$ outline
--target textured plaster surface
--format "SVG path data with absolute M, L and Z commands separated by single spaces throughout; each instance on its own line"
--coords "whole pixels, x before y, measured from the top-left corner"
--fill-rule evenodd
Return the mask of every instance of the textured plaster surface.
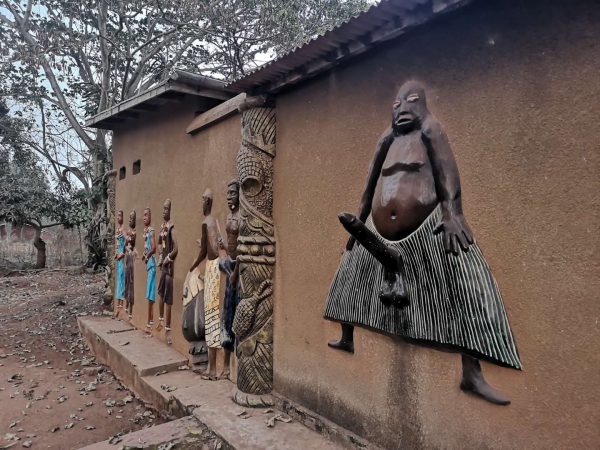
M 570 2 L 493 0 L 466 7 L 335 71 L 280 96 L 277 101 L 278 141 L 275 163 L 275 219 L 278 243 L 275 312 L 275 390 L 380 445 L 389 448 L 596 448 L 600 442 L 599 417 L 600 368 L 598 327 L 600 174 L 600 11 L 596 2 L 579 0 Z M 410 344 L 363 329 L 356 329 L 354 356 L 327 348 L 327 341 L 339 336 L 339 325 L 322 320 L 324 303 L 347 236 L 336 218 L 338 211 L 356 212 L 375 143 L 390 121 L 392 101 L 399 85 L 411 77 L 426 83 L 430 109 L 445 126 L 461 172 L 465 214 L 499 284 L 524 366 L 523 372 L 482 364 L 488 382 L 507 393 L 513 402 L 509 407 L 494 406 L 460 392 L 460 356 Z
M 226 195 L 227 183 L 236 176 L 235 158 L 240 145 L 241 137 L 239 115 L 233 116 L 193 136 L 187 135 L 185 129 L 193 119 L 196 106 L 192 98 L 184 102 L 167 105 L 153 113 L 144 115 L 141 119 L 127 122 L 126 126 L 114 132 L 114 168 L 126 167 L 127 175 L 124 180 L 116 180 L 116 207 L 124 210 L 126 219 L 133 208 L 137 213 L 137 250 L 141 258 L 143 251 L 143 209 L 148 205 L 152 211 L 152 225 L 158 235 L 162 220 L 162 206 L 165 198 L 173 200 L 171 218 L 180 250 L 175 262 L 174 297 L 172 328 L 173 347 L 184 355 L 188 353 L 188 345 L 181 333 L 182 293 L 185 277 L 199 250 L 196 240 L 201 238 L 202 208 L 202 195 L 207 187 L 213 190 L 213 215 L 220 223 L 221 232 L 225 235 L 225 219 L 227 214 Z M 146 269 L 140 257 L 135 264 L 135 300 L 133 324 L 143 330 L 146 324 L 147 304 L 145 299 Z M 141 158 L 141 173 L 132 175 L 132 163 Z M 160 341 L 166 341 L 165 332 L 152 331 Z M 155 326 L 158 322 L 158 294 L 154 312 Z M 157 288 L 160 274 L 157 270 Z M 217 360 L 222 363 L 222 355 Z

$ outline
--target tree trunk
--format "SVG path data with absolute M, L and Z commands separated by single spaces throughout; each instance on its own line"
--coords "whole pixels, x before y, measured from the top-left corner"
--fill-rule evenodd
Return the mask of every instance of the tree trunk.
M 36 227 L 36 231 L 35 238 L 33 244 L 37 251 L 37 256 L 35 269 L 42 269 L 46 267 L 46 244 L 41 237 L 41 233 L 42 229 Z

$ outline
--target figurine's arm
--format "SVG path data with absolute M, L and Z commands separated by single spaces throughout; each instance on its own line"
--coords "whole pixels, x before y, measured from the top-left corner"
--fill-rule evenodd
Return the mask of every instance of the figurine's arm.
M 190 272 L 194 270 L 207 256 L 207 235 L 208 229 L 206 223 L 202 223 L 202 233 L 200 245 L 200 250 L 198 256 L 190 268 Z
M 147 260 L 151 259 L 149 258 L 156 253 L 156 243 L 155 232 L 153 229 L 151 232 L 151 236 L 150 240 L 151 244 L 150 251 L 147 253 L 146 258 Z
M 172 229 L 171 227 L 170 233 L 171 235 L 172 251 L 168 254 L 163 262 L 163 266 L 166 266 L 174 261 L 177 256 L 178 252 L 178 246 L 173 227 Z
M 393 140 L 393 132 L 390 126 L 379 139 L 374 156 L 370 164 L 366 183 L 361 200 L 359 208 L 359 219 L 363 222 L 367 219 L 371 211 L 373 197 L 378 180 L 390 146 Z M 355 238 L 351 236 L 348 241 L 346 248 L 348 250 L 352 250 L 355 242 Z
M 473 243 L 472 233 L 463 214 L 460 181 L 458 168 L 446 134 L 437 120 L 430 118 L 424 123 L 422 136 L 432 164 L 436 190 L 442 208 L 442 217 L 434 230 L 435 234 L 443 231 L 443 240 L 445 251 L 457 255 L 460 247 L 464 251 L 468 251 L 468 247 Z

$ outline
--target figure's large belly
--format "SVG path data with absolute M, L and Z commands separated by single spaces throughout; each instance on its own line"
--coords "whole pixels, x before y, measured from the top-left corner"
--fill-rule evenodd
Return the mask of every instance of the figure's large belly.
M 376 187 L 372 204 L 372 216 L 375 227 L 382 236 L 389 240 L 401 240 L 417 229 L 436 207 L 438 200 L 431 166 L 428 162 L 420 169 L 413 171 L 402 171 L 386 176 L 380 176 Z

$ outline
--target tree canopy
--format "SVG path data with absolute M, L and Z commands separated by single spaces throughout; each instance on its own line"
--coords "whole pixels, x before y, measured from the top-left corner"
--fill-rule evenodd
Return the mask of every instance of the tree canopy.
M 106 260 L 106 239 L 97 235 L 103 228 L 97 223 L 111 220 L 107 199 L 106 175 L 111 168 L 111 136 L 107 131 L 85 128 L 85 119 L 143 91 L 166 78 L 175 67 L 197 73 L 229 80 L 238 78 L 267 60 L 289 50 L 365 9 L 368 5 L 367 0 L 170 0 L 0 0 L 0 70 L 3 74 L 0 84 L 0 97 L 9 97 L 19 103 L 14 114 L 30 123 L 29 132 L 16 134 L 24 146 L 42 158 L 53 183 L 82 187 L 92 217 L 86 238 L 91 263 L 98 264 Z

